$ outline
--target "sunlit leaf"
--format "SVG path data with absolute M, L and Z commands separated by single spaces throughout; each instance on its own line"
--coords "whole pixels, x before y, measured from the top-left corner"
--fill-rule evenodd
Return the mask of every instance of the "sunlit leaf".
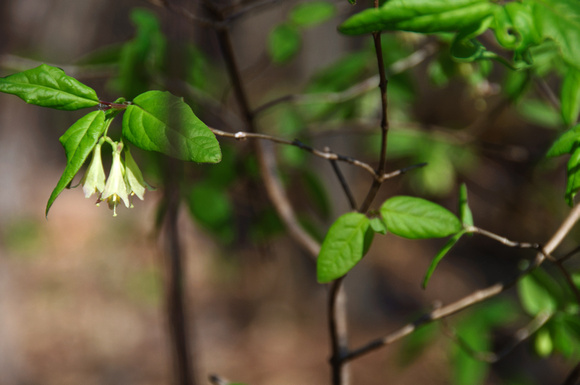
M 145 150 L 159 152 L 178 159 L 203 163 L 218 163 L 221 159 L 221 153 L 218 141 L 206 125 L 196 117 L 189 106 L 181 99 L 167 92 L 155 91 L 148 91 L 135 98 L 132 104 L 127 107 L 123 119 L 123 135 L 136 146 Z
M 461 231 L 462 227 L 461 223 L 455 215 L 441 206 L 429 201 L 420 198 L 405 196 L 398 196 L 388 199 L 381 207 L 380 212 L 389 232 L 407 238 L 413 239 L 446 237 Z
M 385 3 L 378 9 L 371 8 L 354 15 L 346 21 L 339 27 L 339 31 L 348 35 L 355 35 L 368 33 L 376 31 L 391 31 L 396 30 L 425 33 L 446 32 L 455 32 L 472 25 L 491 15 L 499 6 L 486 0 L 392 0 Z
M 332 281 L 343 276 L 355 266 L 362 258 L 370 245 L 374 233 L 370 228 L 370 221 L 365 215 L 358 213 L 347 213 L 338 218 L 330 228 L 322 244 L 320 252 L 317 261 L 317 274 L 318 282 L 325 283 Z
M 97 106 L 99 102 L 96 92 L 91 88 L 81 83 L 78 80 L 66 75 L 62 69 L 43 64 L 35 68 L 17 73 L 0 79 L 0 92 L 16 95 L 26 102 L 30 104 L 62 110 L 75 110 L 84 108 Z

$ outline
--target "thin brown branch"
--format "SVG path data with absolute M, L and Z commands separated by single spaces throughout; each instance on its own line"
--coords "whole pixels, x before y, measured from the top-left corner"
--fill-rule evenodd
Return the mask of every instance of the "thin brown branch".
M 412 333 L 419 327 L 431 322 L 444 318 L 497 295 L 510 288 L 521 278 L 539 266 L 545 261 L 546 257 L 544 253 L 551 254 L 570 231 L 580 218 L 580 205 L 576 205 L 570 212 L 566 218 L 541 251 L 537 253 L 535 258 L 527 268 L 513 279 L 509 281 L 497 283 L 484 289 L 478 290 L 450 304 L 434 310 L 424 315 L 414 322 L 406 325 L 386 336 L 373 340 L 359 348 L 351 351 L 345 358 L 347 360 L 352 360 L 395 342 Z
M 344 358 L 348 353 L 348 336 L 346 310 L 346 294 L 342 284 L 344 276 L 331 283 L 329 287 L 328 308 L 328 320 L 332 354 L 330 360 L 332 371 L 332 385 L 348 384 L 348 374 Z
M 330 163 L 335 174 L 346 196 L 350 206 L 352 210 L 356 210 L 357 205 L 353 194 L 343 174 L 340 169 L 338 164 L 336 160 L 330 160 Z M 331 151 L 328 149 L 324 149 L 328 152 Z
M 468 232 L 482 235 L 501 243 L 506 246 L 510 247 L 525 248 L 532 248 L 537 250 L 545 255 L 547 254 L 542 250 L 541 245 L 536 243 L 520 242 L 514 241 L 491 232 L 474 226 L 469 226 L 464 229 Z
M 388 116 L 387 86 L 388 82 L 386 74 L 382 49 L 381 36 L 381 32 L 376 32 L 372 34 L 376 53 L 379 77 L 379 85 L 381 101 L 381 121 L 380 125 L 381 133 L 381 147 L 379 159 L 379 165 L 377 171 L 377 175 L 383 175 L 386 168 L 386 163 L 387 143 L 389 127 Z M 366 213 L 369 209 L 383 181 L 375 179 L 372 184 L 359 210 L 361 213 Z M 375 7 L 378 8 L 378 0 L 375 4 Z
M 498 352 L 483 352 L 473 349 L 466 341 L 444 322 L 442 324 L 444 333 L 474 359 L 489 363 L 496 363 L 510 353 L 523 342 L 535 333 L 550 320 L 553 314 L 549 312 L 540 312 L 528 325 L 516 331 L 508 344 Z

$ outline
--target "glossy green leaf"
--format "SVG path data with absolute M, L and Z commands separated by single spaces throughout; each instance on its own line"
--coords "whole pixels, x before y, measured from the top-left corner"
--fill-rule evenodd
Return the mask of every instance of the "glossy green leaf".
M 352 16 L 339 27 L 339 31 L 348 35 L 356 35 L 380 31 L 392 31 L 397 30 L 424 33 L 447 32 L 455 32 L 475 24 L 492 15 L 499 6 L 486 0 L 390 0 L 378 9 L 368 9 Z
M 580 146 L 576 146 L 568 162 L 567 167 L 567 183 L 565 197 L 566 201 L 570 207 L 574 206 L 574 198 L 577 193 L 580 189 Z
M 302 27 L 310 27 L 324 22 L 335 16 L 336 12 L 336 8 L 334 4 L 326 1 L 310 1 L 312 2 L 301 3 L 292 9 L 289 16 L 290 21 L 295 25 Z
M 322 244 L 320 252 L 317 261 L 317 278 L 319 283 L 327 283 L 343 276 L 355 266 L 362 258 L 370 245 L 374 233 L 370 228 L 370 221 L 365 215 L 358 213 L 347 213 L 338 218 L 330 228 Z
M 561 92 L 561 109 L 564 122 L 567 126 L 571 126 L 577 122 L 580 111 L 580 70 L 571 66 L 563 80 Z
M 135 98 L 132 104 L 127 107 L 123 119 L 123 135 L 132 143 L 139 148 L 150 151 L 156 151 L 181 160 L 203 163 L 218 163 L 221 159 L 221 153 L 218 141 L 208 127 L 196 117 L 189 106 L 181 99 L 167 92 L 155 91 L 148 91 Z
M 0 79 L 0 92 L 16 95 L 26 102 L 30 104 L 62 110 L 74 110 L 97 106 L 99 102 L 96 92 L 91 88 L 68 76 L 61 69 L 44 64 L 35 68 L 14 74 Z
M 381 207 L 380 212 L 389 232 L 399 236 L 411 239 L 436 238 L 445 237 L 456 233 L 462 230 L 462 225 L 458 218 L 452 213 L 441 206 L 429 201 L 420 198 L 405 196 L 396 196 L 385 201 Z
M 572 154 L 576 146 L 580 145 L 580 125 L 576 125 L 576 126 L 568 130 L 561 135 L 552 145 L 545 156 L 550 157 L 555 157 L 560 156 L 566 154 Z
M 297 54 L 301 46 L 301 36 L 295 27 L 287 24 L 280 24 L 271 31 L 268 37 L 268 52 L 273 63 L 278 64 L 282 64 L 287 62 Z
M 580 69 L 580 52 L 577 48 L 580 38 L 580 3 L 576 0 L 529 0 L 534 4 L 533 13 L 535 24 L 543 38 L 552 40 L 558 45 L 561 55 L 567 63 Z
M 473 216 L 470 208 L 468 204 L 468 194 L 466 185 L 464 183 L 460 185 L 459 198 L 459 216 L 461 221 L 464 226 L 474 226 Z
M 71 182 L 76 175 L 104 132 L 107 126 L 105 119 L 105 113 L 102 111 L 93 111 L 75 122 L 65 133 L 59 140 L 64 147 L 67 159 L 67 163 L 64 171 L 54 190 L 52 192 L 46 207 L 45 215 L 47 215 L 53 203 L 58 196 Z
M 518 292 L 522 306 L 527 313 L 532 316 L 536 316 L 539 312 L 546 311 L 552 313 L 557 309 L 558 302 L 555 296 L 540 275 L 534 272 L 525 276 L 518 281 Z
M 450 250 L 459 240 L 465 233 L 464 231 L 456 234 L 446 242 L 446 244 L 439 251 L 434 258 L 431 263 L 427 271 L 422 284 L 423 289 L 425 289 L 431 277 L 439 263 L 445 256 Z

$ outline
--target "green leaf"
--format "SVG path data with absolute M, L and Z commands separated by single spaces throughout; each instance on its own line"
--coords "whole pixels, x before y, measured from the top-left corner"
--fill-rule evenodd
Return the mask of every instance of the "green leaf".
M 580 146 L 577 146 L 571 156 L 568 162 L 567 167 L 567 183 L 565 197 L 566 201 L 570 207 L 574 206 L 574 198 L 577 193 L 580 189 Z
M 547 311 L 553 313 L 557 308 L 557 300 L 546 283 L 546 282 L 536 271 L 525 276 L 518 281 L 518 292 L 522 306 L 529 315 L 534 316 L 543 311 Z
M 580 144 L 580 124 L 579 124 L 563 133 L 552 145 L 548 151 L 546 157 L 550 158 L 572 153 L 577 145 Z
M 459 345 L 455 345 L 453 360 L 453 384 L 458 385 L 480 385 L 484 384 L 490 367 L 489 363 L 477 360 L 468 353 Z M 490 343 L 489 332 L 490 326 L 480 316 L 479 312 L 474 314 L 460 324 L 457 329 L 457 333 L 468 346 L 475 351 L 484 352 L 490 350 Z
M 158 152 L 182 160 L 203 163 L 218 163 L 221 159 L 221 153 L 218 141 L 206 125 L 196 117 L 189 106 L 181 99 L 167 92 L 155 91 L 149 91 L 140 95 L 133 100 L 133 104 L 128 106 L 123 116 L 123 135 L 136 146 L 145 150 Z
M 203 181 L 194 185 L 188 195 L 187 201 L 191 214 L 201 225 L 209 230 L 223 241 L 228 242 L 233 240 L 234 231 L 232 218 L 233 214 L 233 207 L 230 199 L 225 189 L 219 184 L 215 184 L 210 181 Z
M 531 4 L 529 3 L 509 2 L 495 12 L 494 23 L 493 27 L 497 40 L 504 48 L 518 52 L 522 52 L 533 45 L 539 44 L 542 40 L 541 36 L 536 26 L 533 16 Z
M 378 9 L 368 9 L 352 16 L 339 27 L 339 31 L 348 35 L 356 35 L 380 31 L 392 31 L 397 30 L 423 33 L 454 32 L 470 26 L 493 14 L 499 6 L 486 0 L 390 0 Z
M 471 62 L 482 58 L 487 49 L 479 42 L 475 38 L 487 30 L 493 20 L 493 17 L 489 16 L 459 31 L 453 41 L 450 51 L 453 58 L 458 61 Z
M 296 28 L 287 24 L 280 24 L 271 31 L 268 38 L 268 52 L 273 63 L 278 64 L 286 63 L 296 55 L 301 46 L 301 37 Z
M 380 212 L 389 232 L 399 236 L 411 239 L 436 238 L 445 237 L 458 232 L 462 229 L 461 223 L 455 215 L 446 209 L 434 203 L 420 198 L 405 196 L 399 196 L 388 199 L 381 207 Z
M 0 79 L 0 92 L 16 95 L 28 103 L 40 106 L 63 110 L 74 110 L 97 106 L 99 102 L 96 92 L 91 88 L 68 76 L 61 69 L 43 64 L 38 67 L 8 76 Z
M 563 80 L 561 92 L 561 109 L 564 122 L 567 126 L 571 126 L 577 122 L 580 111 L 580 70 L 571 66 Z
M 534 3 L 533 13 L 535 24 L 543 37 L 552 40 L 558 45 L 561 54 L 563 58 L 567 63 L 580 69 L 580 50 L 577 49 L 577 45 L 580 40 L 580 3 L 576 0 L 530 0 Z
M 67 159 L 67 163 L 64 171 L 54 190 L 52 192 L 47 204 L 45 214 L 47 216 L 50 209 L 55 200 L 58 196 L 72 181 L 95 146 L 108 125 L 105 120 L 105 113 L 102 111 L 93 111 L 75 122 L 65 133 L 59 140 L 64 147 Z
M 347 213 L 338 218 L 330 228 L 322 244 L 320 252 L 317 261 L 317 278 L 319 283 L 327 283 L 343 276 L 355 266 L 362 258 L 370 245 L 374 233 L 370 229 L 370 221 L 365 215 L 358 213 Z
M 466 185 L 464 183 L 460 186 L 459 197 L 459 216 L 463 225 L 466 226 L 473 226 L 474 224 L 472 213 L 470 208 L 468 204 L 468 194 Z
M 439 263 L 449 251 L 459 240 L 465 233 L 464 231 L 461 231 L 448 240 L 444 246 L 439 251 L 432 261 L 427 271 L 422 284 L 423 289 L 425 289 L 430 279 L 436 268 Z
M 351 5 L 355 5 L 356 4 L 356 0 L 348 0 Z
M 376 233 L 383 234 L 381 235 L 385 235 L 387 234 L 387 230 L 386 226 L 382 220 L 382 219 L 378 217 L 373 217 L 375 218 L 370 219 L 370 225 L 372 230 Z
M 335 16 L 336 12 L 336 7 L 331 3 L 324 1 L 313 1 L 306 3 L 302 3 L 293 8 L 289 16 L 290 21 L 297 26 L 302 27 L 310 27 L 324 22 Z

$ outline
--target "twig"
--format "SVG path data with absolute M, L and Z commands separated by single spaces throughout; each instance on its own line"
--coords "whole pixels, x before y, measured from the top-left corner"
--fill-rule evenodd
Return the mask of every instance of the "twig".
M 481 352 L 474 349 L 462 338 L 444 322 L 442 322 L 443 330 L 446 335 L 456 343 L 473 358 L 477 360 L 489 363 L 496 363 L 511 352 L 520 344 L 526 340 L 550 320 L 553 314 L 549 312 L 540 312 L 529 324 L 515 332 L 510 343 L 497 353 L 493 352 Z
M 416 168 L 425 166 L 425 163 L 414 165 L 398 170 L 380 175 L 377 174 L 373 167 L 366 163 L 350 157 L 331 152 L 322 151 L 311 147 L 297 140 L 288 140 L 270 135 L 252 132 L 241 132 L 232 133 L 209 127 L 210 129 L 216 136 L 231 138 L 238 140 L 255 139 L 259 139 L 276 143 L 295 146 L 316 156 L 328 160 L 341 161 L 364 169 L 372 175 L 377 180 L 382 182 L 383 181 L 402 174 L 408 171 Z
M 494 240 L 503 244 L 509 247 L 526 248 L 532 248 L 537 250 L 545 255 L 547 254 L 542 250 L 541 245 L 536 243 L 520 242 L 510 240 L 504 237 L 498 235 L 486 230 L 479 228 L 475 226 L 469 226 L 464 229 L 468 232 L 483 235 Z
M 346 361 L 344 358 L 348 353 L 348 332 L 346 318 L 346 294 L 342 284 L 344 276 L 331 283 L 329 287 L 328 308 L 328 319 L 332 354 L 330 360 L 332 371 L 332 385 L 348 384 Z
M 538 89 L 542 93 L 549 103 L 553 106 L 556 111 L 561 111 L 561 106 L 560 102 L 558 98 L 554 92 L 543 78 L 534 77 L 537 91 Z
M 334 172 L 337 177 L 346 196 L 350 206 L 352 210 L 356 210 L 357 205 L 354 197 L 347 182 L 338 165 L 336 160 L 330 159 L 330 163 Z M 326 152 L 330 152 L 330 149 L 326 148 L 325 149 Z
M 347 360 L 352 360 L 366 354 L 390 344 L 412 333 L 419 327 L 426 324 L 446 317 L 456 313 L 484 300 L 491 298 L 501 293 L 511 287 L 521 278 L 539 266 L 545 261 L 546 257 L 544 253 L 551 254 L 561 242 L 580 218 L 580 205 L 576 205 L 570 212 L 557 230 L 543 248 L 543 252 L 539 251 L 531 264 L 514 279 L 501 283 L 497 283 L 484 289 L 478 290 L 450 304 L 432 311 L 424 315 L 414 322 L 406 325 L 392 333 L 384 337 L 373 340 L 359 348 L 351 351 L 345 358 Z

